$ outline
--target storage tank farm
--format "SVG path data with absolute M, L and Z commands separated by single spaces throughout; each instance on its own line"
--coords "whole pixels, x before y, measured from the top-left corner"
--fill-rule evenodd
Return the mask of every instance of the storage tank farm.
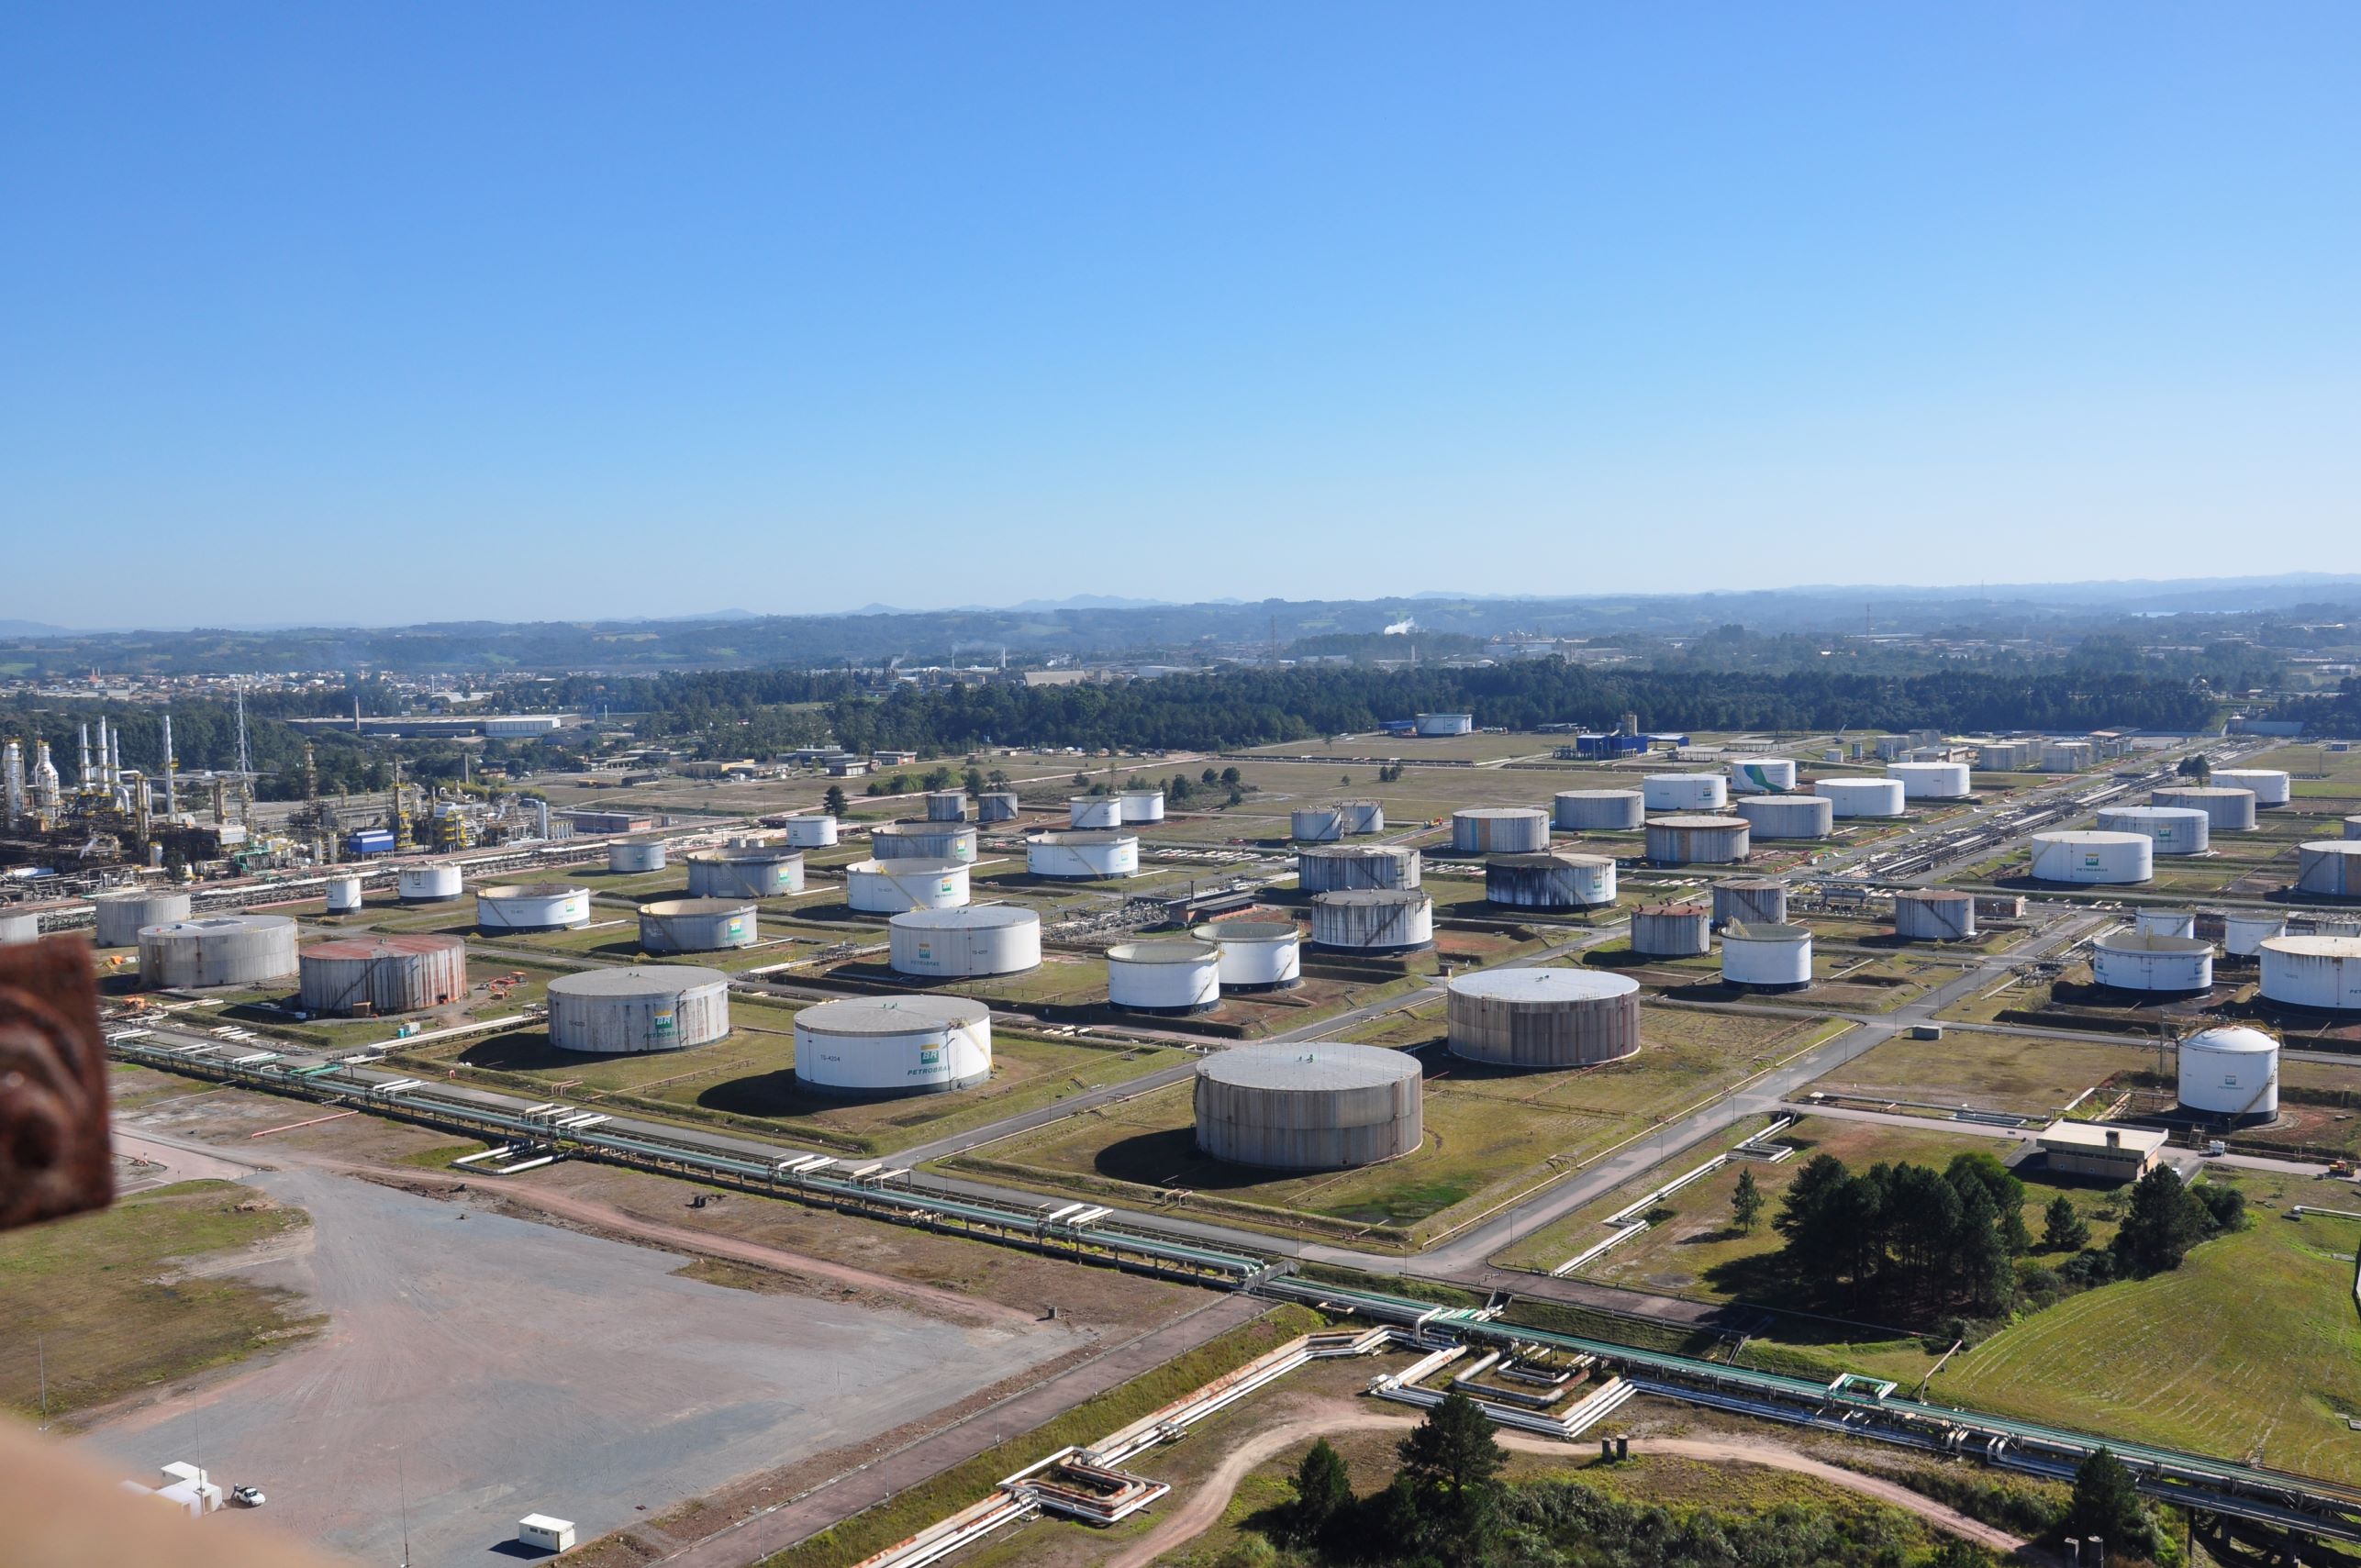
M 2256 801 L 2253 792 L 2241 788 L 2189 785 L 2159 787 L 2151 792 L 2152 806 L 2200 809 L 2207 814 L 2212 833 L 2254 831 L 2257 826 Z
M 1725 984 L 1763 991 L 1791 991 L 1808 986 L 1812 979 L 1812 934 L 1807 927 L 1786 924 L 1748 925 L 1741 923 L 1726 927 L 1722 932 L 1722 978 Z
M 2086 885 L 2120 885 L 2144 883 L 2153 878 L 2153 843 L 2143 834 L 2083 830 L 2039 832 L 2033 835 L 2030 874 L 2039 881 Z
M 1651 818 L 1645 828 L 1645 852 L 1647 860 L 1657 865 L 1727 864 L 1743 862 L 1751 853 L 1751 828 L 1743 817 L 1703 815 L 1674 815 Z
M 1190 934 L 1197 940 L 1214 944 L 1219 950 L 1219 981 L 1224 992 L 1256 993 L 1291 989 L 1300 984 L 1300 929 L 1292 922 L 1232 919 L 1197 926 Z
M 2322 896 L 2346 898 L 2361 897 L 2361 840 L 2338 839 L 2308 841 L 2299 845 L 2296 891 Z
M 1900 780 L 1850 777 L 1816 780 L 1812 792 L 1830 801 L 1834 818 L 1888 818 L 1903 816 L 1907 804 L 1904 785 Z
M 1587 969 L 1536 966 L 1492 969 L 1455 976 L 1449 982 L 1446 1005 L 1448 1050 L 1463 1059 L 1501 1066 L 1538 1069 L 1585 1067 L 1630 1057 L 1641 1049 L 1639 985 L 1629 977 Z
M 1790 792 L 1797 788 L 1798 766 L 1794 759 L 1765 757 L 1731 762 L 1729 765 L 1729 791 L 1736 795 Z
M 615 840 L 608 845 L 608 868 L 611 873 L 641 873 L 666 869 L 668 862 L 666 844 L 661 840 Z
M 1419 850 L 1399 845 L 1324 847 L 1297 851 L 1297 861 L 1299 890 L 1310 894 L 1363 889 L 1409 889 L 1419 887 L 1422 874 L 1422 859 Z
M 299 1005 L 306 1013 L 336 1017 L 379 1016 L 413 1012 L 466 999 L 469 994 L 464 938 L 442 935 L 386 933 L 323 941 L 299 951 Z
M 1553 800 L 1554 825 L 1560 830 L 1574 832 L 1634 831 L 1642 828 L 1644 820 L 1644 799 L 1643 792 L 1624 789 L 1587 789 L 1557 792 Z
M 2282 770 L 2233 768 L 2212 771 L 2208 781 L 2216 786 L 2244 789 L 2254 794 L 2257 807 L 2266 808 L 2288 806 L 2291 797 L 2291 774 Z
M 1734 878 L 1714 884 L 1711 894 L 1714 924 L 1778 925 L 1786 922 L 1789 890 L 1784 883 L 1768 878 Z
M 2135 806 L 2101 809 L 2097 815 L 2096 827 L 2102 831 L 2141 833 L 2151 840 L 2155 856 L 2196 855 L 2210 849 L 2211 819 L 2205 811 L 2189 807 Z
M 641 906 L 638 915 L 640 949 L 650 954 L 671 954 L 725 951 L 752 946 L 758 938 L 757 906 L 751 901 L 723 898 L 695 898 L 651 902 Z
M 956 1091 L 984 1083 L 991 1076 L 992 1052 L 989 1011 L 982 1003 L 949 996 L 915 995 L 881 998 L 849 998 L 819 1003 L 795 1015 L 796 1075 L 800 1084 L 817 1093 L 872 1098 L 886 1098 Z
M 2134 927 L 2116 929 L 2095 939 L 2092 944 L 2093 975 L 2098 984 L 2112 989 L 2156 994 L 2187 994 L 2209 990 L 2212 984 L 2213 947 L 2195 937 L 2143 931 Z
M 871 830 L 872 856 L 880 861 L 906 860 L 974 862 L 977 854 L 978 830 L 971 824 L 937 821 L 907 821 L 880 825 Z
M 1550 910 L 1579 910 L 1612 906 L 1617 896 L 1617 864 L 1611 858 L 1566 852 L 1494 856 L 1486 861 L 1486 897 L 1488 902 L 1504 906 Z
M 1128 1011 L 1177 1015 L 1208 1011 L 1219 1006 L 1221 949 L 1216 943 L 1190 939 L 1164 939 L 1117 944 L 1107 951 L 1109 1004 Z
M 1536 807 L 1475 807 L 1453 812 L 1450 820 L 1452 850 L 1463 853 L 1531 853 L 1548 849 L 1550 839 L 1549 814 Z
M 1318 948 L 1374 954 L 1404 952 L 1431 947 L 1433 940 L 1431 898 L 1421 891 L 1411 889 L 1359 889 L 1319 894 L 1312 899 L 1311 942 Z
M 553 883 L 480 887 L 476 893 L 478 930 L 486 936 L 560 930 L 588 926 L 591 918 L 590 895 L 586 887 Z
M 1896 936 L 1910 940 L 1957 940 L 1972 939 L 1977 933 L 1975 896 L 1967 893 L 1939 889 L 1907 889 L 1896 893 L 1894 904 Z
M 968 862 L 952 860 L 869 860 L 854 862 L 845 868 L 847 906 L 857 912 L 892 915 L 919 908 L 945 909 L 968 905 L 972 895 L 971 867 Z
M 1421 1064 L 1408 1052 L 1359 1044 L 1321 1042 L 1242 1046 L 1210 1053 L 1195 1070 L 1194 1117 L 1197 1145 L 1204 1155 L 1227 1163 L 1274 1170 L 1311 1171 L 1352 1168 L 1381 1162 L 1415 1151 L 1422 1140 Z
M 332 916 L 358 913 L 363 906 L 362 884 L 359 876 L 339 875 L 327 878 L 324 890 L 324 913 Z
M 1888 777 L 1901 784 L 1905 800 L 1949 801 L 1967 798 L 1971 793 L 1970 770 L 1966 763 L 1952 762 L 1895 762 L 1888 765 Z
M 897 973 L 933 978 L 963 978 L 1021 973 L 1041 963 L 1041 922 L 1038 913 L 1025 906 L 1003 904 L 977 904 L 962 907 L 913 909 L 895 915 L 889 922 L 890 963 Z
M 1027 870 L 1032 875 L 1070 880 L 1101 880 L 1134 875 L 1139 872 L 1139 840 L 1136 835 L 1109 831 L 1070 831 L 1032 833 L 1027 837 Z
M 1111 795 L 1074 796 L 1069 799 L 1069 827 L 1077 829 L 1114 829 L 1122 826 L 1122 806 L 1119 797 Z
M 822 813 L 792 816 L 786 818 L 784 827 L 785 842 L 791 848 L 800 849 L 831 847 L 839 841 L 839 823 L 833 815 Z
M 729 976 L 712 969 L 686 965 L 657 964 L 587 971 L 560 976 L 548 986 L 550 1041 L 557 1050 L 587 1054 L 626 1054 L 685 1050 L 718 1041 L 729 1033 Z
M 1646 812 L 1695 812 L 1717 810 L 1727 805 L 1727 781 L 1721 773 L 1694 773 L 1646 774 L 1643 779 L 1643 797 Z
M 2275 1121 L 2278 1109 L 2280 1041 L 2262 1030 L 2246 1026 L 2221 1025 L 2201 1029 L 2179 1042 L 2177 1077 L 2179 1109 L 2209 1125 L 2248 1126 Z
M 408 865 L 398 870 L 396 881 L 397 896 L 403 904 L 427 904 L 451 901 L 462 895 L 462 878 L 459 866 L 448 863 Z
M 169 989 L 259 984 L 295 977 L 299 970 L 295 920 L 283 917 L 258 915 L 208 915 L 145 928 L 139 932 L 139 982 L 142 987 Z
M 1748 824 L 1752 839 L 1768 840 L 1814 840 L 1826 838 L 1833 831 L 1834 802 L 1815 795 L 1744 795 L 1736 800 L 1734 813 Z
M 189 894 L 173 892 L 143 892 L 103 895 L 92 900 L 95 913 L 95 945 L 104 948 L 136 947 L 141 929 L 188 920 L 193 908 Z
M 687 857 L 687 891 L 690 897 L 767 899 L 802 893 L 805 885 L 804 856 L 797 849 L 780 847 L 754 847 L 696 852 Z
M 1685 902 L 1643 906 L 1634 911 L 1632 923 L 1632 949 L 1636 955 L 1646 957 L 1671 958 L 1702 956 L 1710 951 L 1712 909 L 1709 904 Z
M 2288 1006 L 2338 1012 L 2361 1011 L 2361 937 L 2315 934 L 2277 936 L 2260 943 L 2261 995 L 2266 1000 Z

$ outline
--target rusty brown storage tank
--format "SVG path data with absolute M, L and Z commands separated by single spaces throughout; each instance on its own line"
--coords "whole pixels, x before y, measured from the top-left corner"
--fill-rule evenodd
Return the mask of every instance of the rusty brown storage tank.
M 1421 1141 L 1421 1067 L 1409 1053 L 1363 1044 L 1326 1043 L 1242 1046 L 1213 1053 L 1197 1066 L 1195 1079 L 1195 1125 L 1197 1148 L 1208 1156 L 1229 1163 L 1282 1170 L 1328 1170 L 1367 1165 L 1411 1153 Z
M 252 915 L 207 916 L 147 928 L 139 932 L 139 973 L 142 986 L 172 988 L 265 984 L 298 973 L 295 921 L 284 917 Z
M 1632 1055 L 1640 1049 L 1639 986 L 1626 976 L 1582 969 L 1557 967 L 1519 967 L 1464 973 L 1449 982 L 1447 1006 L 1449 1050 L 1463 1059 L 1511 1067 L 1558 1068 L 1587 1066 Z
M 1583 909 L 1611 906 L 1617 898 L 1617 864 L 1612 859 L 1600 856 L 1558 852 L 1492 857 L 1486 862 L 1486 900 L 1499 906 L 1541 909 Z
M 1453 812 L 1450 824 L 1452 850 L 1461 852 L 1531 853 L 1548 849 L 1551 830 L 1549 814 L 1536 807 L 1475 807 Z
M 1715 884 L 1712 890 L 1713 922 L 1717 927 L 1737 923 L 1754 925 L 1777 925 L 1785 923 L 1789 892 L 1785 883 L 1766 878 L 1737 878 Z
M 464 939 L 456 936 L 389 934 L 324 941 L 299 951 L 299 1006 L 307 1013 L 339 1016 L 396 1014 L 426 1009 L 469 996 Z
M 132 947 L 138 943 L 139 932 L 146 928 L 188 920 L 193 905 L 189 894 L 174 892 L 133 892 L 101 895 L 93 900 L 96 917 L 95 944 L 101 948 Z
M 1968 893 L 1940 889 L 1913 889 L 1898 892 L 1895 896 L 1895 925 L 1897 937 L 1911 940 L 1955 940 L 1973 938 L 1977 934 L 1975 896 Z
M 1743 817 L 1687 815 L 1659 817 L 1647 823 L 1645 835 L 1646 857 L 1653 863 L 1672 865 L 1739 863 L 1748 859 L 1751 848 L 1751 828 Z
M 1710 925 L 1712 911 L 1708 904 L 1680 903 L 1643 906 L 1634 912 L 1632 923 L 1632 947 L 1635 954 L 1647 957 L 1684 957 L 1703 955 L 1710 951 Z

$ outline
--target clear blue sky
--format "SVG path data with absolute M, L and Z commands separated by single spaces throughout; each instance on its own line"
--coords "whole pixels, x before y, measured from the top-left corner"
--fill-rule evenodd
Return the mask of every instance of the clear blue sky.
M 1167 597 L 1709 589 L 1810 582 L 1965 582 L 2361 568 L 2361 6 L 2331 4 L 1551 5 L 108 5 L 17 7 L 0 67 L 0 616 L 81 625 L 793 611 L 1113 593 Z

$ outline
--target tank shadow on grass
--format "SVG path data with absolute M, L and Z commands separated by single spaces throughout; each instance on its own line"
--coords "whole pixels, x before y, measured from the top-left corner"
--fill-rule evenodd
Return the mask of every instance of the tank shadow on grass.
M 1296 1207 L 1313 1214 L 1364 1224 L 1406 1226 L 1446 1208 L 1466 1197 L 1478 1184 L 1475 1180 L 1421 1180 L 1420 1156 L 1436 1151 L 1437 1140 L 1431 1134 L 1414 1153 L 1386 1164 L 1364 1168 L 1364 1174 L 1394 1173 L 1398 1184 L 1337 1205 L 1291 1203 L 1284 1194 L 1253 1198 L 1253 1189 L 1283 1183 L 1352 1174 L 1348 1172 L 1312 1172 L 1250 1166 L 1215 1160 L 1197 1151 L 1194 1127 L 1180 1127 L 1139 1134 L 1115 1141 L 1097 1152 L 1093 1163 L 1097 1175 L 1133 1185 L 1243 1195 L 1272 1207 Z

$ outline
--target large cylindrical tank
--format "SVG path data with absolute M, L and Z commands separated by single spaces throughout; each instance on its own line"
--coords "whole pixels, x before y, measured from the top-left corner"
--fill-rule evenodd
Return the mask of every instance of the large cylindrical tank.
M 1016 905 L 985 904 L 959 907 L 914 909 L 895 915 L 889 922 L 891 965 L 897 973 L 934 978 L 962 978 L 1019 973 L 1041 963 L 1041 917 L 1036 911 Z
M 1339 841 L 1344 835 L 1344 817 L 1341 806 L 1320 806 L 1295 809 L 1290 812 L 1290 838 L 1297 842 L 1325 843 Z
M 1165 796 L 1163 789 L 1124 790 L 1118 797 L 1121 823 L 1128 825 L 1154 823 L 1164 821 L 1165 815 Z
M 1628 831 L 1640 829 L 1645 818 L 1643 792 L 1619 789 L 1586 789 L 1557 792 L 1554 798 L 1554 827 L 1565 831 Z
M 692 897 L 765 899 L 801 893 L 805 886 L 804 857 L 799 851 L 787 848 L 756 848 L 697 852 L 687 857 L 688 892 Z
M 1079 829 L 1111 829 L 1120 827 L 1122 822 L 1122 807 L 1119 795 L 1109 795 L 1069 797 L 1069 827 Z
M 967 797 L 964 792 L 956 790 L 929 791 L 924 798 L 928 821 L 955 823 L 966 821 L 967 814 Z
M 2169 786 L 2152 790 L 2151 803 L 2156 806 L 2200 809 L 2208 814 L 2212 832 L 2253 831 L 2256 826 L 2255 796 L 2250 790 L 2213 786 Z
M 1432 943 L 1432 898 L 1418 890 L 1368 889 L 1323 893 L 1313 897 L 1310 939 L 1315 947 L 1365 952 L 1395 952 L 1423 949 Z
M 1749 824 L 1753 839 L 1767 840 L 1815 840 L 1828 837 L 1833 830 L 1834 806 L 1830 799 L 1813 795 L 1757 795 L 1742 796 L 1734 806 L 1735 814 Z
M 1471 733 L 1473 727 L 1473 717 L 1465 713 L 1423 713 L 1414 716 L 1414 729 L 1419 736 L 1430 738 L 1447 737 Z
M 2036 880 L 2077 884 L 2128 884 L 2146 882 L 2153 877 L 2153 844 L 2144 834 L 2082 830 L 2040 832 L 2032 836 L 2031 873 Z
M 2120 928 L 2096 938 L 2092 945 L 2093 974 L 2099 984 L 2122 990 L 2154 993 L 2184 994 L 2210 989 L 2212 983 L 2213 949 L 2211 944 L 2192 937 L 2174 936 Z
M 1905 799 L 1948 800 L 1965 798 L 1970 794 L 1970 769 L 1966 763 L 1952 762 L 1898 762 L 1888 765 L 1888 776 L 1902 784 Z
M 469 995 L 464 938 L 440 935 L 385 934 L 320 942 L 299 952 L 299 1005 L 305 1012 L 335 1016 L 402 1014 L 462 1000 Z
M 2361 815 L 2353 815 L 2343 817 L 2342 838 L 2349 840 L 2361 840 Z
M 1507 1066 L 1531 1068 L 1582 1067 L 1628 1057 L 1641 1049 L 1639 986 L 1627 976 L 1568 967 L 1519 967 L 1484 971 L 1453 977 L 1447 990 L 1448 1050 L 1464 1059 Z
M 880 1098 L 953 1091 L 981 1084 L 990 1077 L 992 1055 L 989 1011 L 983 1004 L 962 997 L 921 996 L 828 1000 L 796 1015 L 796 1076 L 803 1086 L 823 1093 Z
M 1186 1014 L 1208 1010 L 1220 1005 L 1220 949 L 1216 943 L 1194 940 L 1172 939 L 1119 944 L 1108 950 L 1108 999 L 1113 1006 L 1133 1011 L 1164 1014 Z
M 986 824 L 1017 820 L 1022 807 L 1018 795 L 1008 791 L 988 791 L 978 796 L 978 820 Z
M 1348 800 L 1340 802 L 1337 808 L 1342 814 L 1344 832 L 1349 836 L 1367 835 L 1382 831 L 1385 827 L 1385 817 L 1381 803 L 1372 800 Z
M 1421 1067 L 1409 1053 L 1360 1044 L 1319 1043 L 1237 1047 L 1213 1053 L 1196 1068 L 1195 1121 L 1197 1148 L 1208 1157 L 1241 1165 L 1286 1170 L 1339 1169 L 1370 1164 L 1413 1152 L 1421 1141 Z
M 1723 929 L 1721 978 L 1725 984 L 1765 990 L 1790 990 L 1808 985 L 1812 979 L 1812 934 L 1807 927 L 1781 924 L 1757 926 L 1740 924 Z
M 1977 934 L 1975 896 L 1968 893 L 1941 889 L 1912 889 L 1898 892 L 1894 901 L 1896 936 L 1910 940 L 1955 940 L 1970 939 Z
M 556 1049 L 585 1053 L 638 1053 L 687 1049 L 717 1041 L 729 1033 L 728 975 L 714 970 L 690 965 L 656 965 L 600 969 L 559 976 L 548 987 L 550 1041 Z
M 900 859 L 888 861 L 871 860 L 855 862 L 846 868 L 848 906 L 858 912 L 893 914 L 921 908 L 951 908 L 967 905 L 971 895 L 971 875 L 969 863 L 956 861 Z
M 1682 903 L 1643 906 L 1634 911 L 1632 921 L 1632 947 L 1635 954 L 1646 957 L 1684 957 L 1703 955 L 1710 951 L 1711 907 L 1706 904 Z
M 1905 811 L 1905 785 L 1899 780 L 1849 777 L 1819 779 L 1813 785 L 1813 793 L 1831 801 L 1833 817 L 1838 818 L 1900 817 Z
M 32 941 L 40 937 L 39 916 L 33 914 L 0 913 L 0 946 Z
M 1732 793 L 1739 795 L 1793 791 L 1797 784 L 1797 762 L 1791 759 L 1766 757 L 1732 762 L 1729 765 L 1729 787 Z
M 1398 846 L 1342 846 L 1298 851 L 1297 857 L 1299 887 L 1304 893 L 1318 893 L 1370 888 L 1416 888 L 1420 883 L 1422 873 L 1421 854 L 1417 849 Z
M 907 860 L 973 862 L 976 858 L 978 835 L 976 828 L 966 823 L 930 822 L 898 822 L 882 825 L 871 830 L 871 842 L 874 858 L 885 861 Z
M 839 840 L 839 823 L 833 815 L 821 813 L 788 817 L 785 823 L 785 841 L 789 847 L 801 849 L 834 846 Z
M 2230 956 L 2250 958 L 2258 955 L 2264 941 L 2286 934 L 2287 921 L 2284 915 L 2231 910 L 2224 917 L 2224 952 Z
M 1738 863 L 1747 859 L 1751 851 L 1751 828 L 1743 817 L 1681 815 L 1654 818 L 1646 825 L 1646 858 L 1654 863 L 1672 865 Z
M 1788 898 L 1787 884 L 1765 878 L 1733 878 L 1712 884 L 1713 923 L 1719 927 L 1732 924 L 1762 925 L 1780 925 L 1786 921 Z
M 1061 879 L 1080 880 L 1108 879 L 1135 875 L 1139 870 L 1139 839 L 1134 835 L 1116 832 L 1072 831 L 1034 833 L 1027 837 L 1027 865 L 1030 874 Z
M 191 896 L 184 892 L 105 894 L 94 899 L 96 921 L 95 945 L 104 948 L 137 946 L 139 931 L 150 926 L 167 925 L 189 919 L 192 907 Z
M 693 898 L 653 902 L 641 906 L 639 912 L 639 946 L 643 952 L 657 954 L 716 951 L 752 946 L 758 939 L 759 927 L 756 906 L 746 900 L 724 898 Z
M 1709 810 L 1723 807 L 1727 802 L 1727 780 L 1721 773 L 1684 773 L 1643 775 L 1643 793 L 1645 810 L 1652 812 L 1680 812 Z
M 2164 909 L 2142 909 L 2135 912 L 2133 929 L 2142 933 L 2192 938 L 2196 936 L 2197 915 L 2192 911 Z
M 2285 1005 L 2327 1010 L 2361 1009 L 2361 938 L 2348 936 L 2288 935 L 2266 940 L 2261 945 L 2261 993 L 2265 998 Z
M 477 929 L 486 935 L 576 929 L 589 924 L 591 917 L 590 895 L 586 887 L 552 883 L 482 887 L 477 890 Z
M 2190 807 L 2136 806 L 2101 809 L 2097 816 L 2097 828 L 2103 831 L 2139 833 L 2151 839 L 2155 855 L 2164 856 L 2196 854 L 2210 848 L 2211 818 L 2205 811 Z
M 1617 896 L 1617 863 L 1608 857 L 1575 853 L 1547 852 L 1492 857 L 1486 862 L 1486 900 L 1505 906 L 1552 910 L 1595 908 L 1613 904 Z
M 641 873 L 665 869 L 668 863 L 666 844 L 661 840 L 617 840 L 608 844 L 608 868 L 611 873 Z
M 144 928 L 138 935 L 140 984 L 151 988 L 182 988 L 257 984 L 284 979 L 298 973 L 295 923 L 288 917 L 255 915 L 225 915 L 203 917 Z
M 1550 838 L 1549 814 L 1536 807 L 1477 807 L 1455 811 L 1451 817 L 1451 848 L 1457 852 L 1531 853 L 1547 849 Z
M 2244 1026 L 2224 1025 L 2204 1029 L 2182 1041 L 2178 1050 L 2177 1098 L 2181 1108 L 2213 1123 L 2249 1124 L 2275 1119 L 2277 1112 L 2280 1045 L 2277 1040 L 2262 1030 Z
M 459 898 L 462 890 L 462 876 L 458 865 L 447 863 L 406 866 L 397 873 L 397 895 L 404 904 L 422 904 L 444 902 Z
M 330 876 L 325 884 L 325 913 L 330 915 L 352 914 L 360 911 L 363 904 L 362 884 L 358 876 Z
M 2257 807 L 2271 807 L 2288 805 L 2291 796 L 2291 775 L 2286 771 L 2264 769 L 2225 769 L 2212 771 L 2208 781 L 2216 786 L 2245 789 L 2254 795 Z
M 2295 888 L 2301 893 L 2328 896 L 2361 896 L 2361 840 L 2341 840 L 2307 841 L 2299 846 L 2299 866 Z
M 1223 920 L 1195 927 L 1192 936 L 1219 948 L 1219 983 L 1223 991 L 1264 992 L 1291 988 L 1300 983 L 1300 930 L 1293 922 Z

